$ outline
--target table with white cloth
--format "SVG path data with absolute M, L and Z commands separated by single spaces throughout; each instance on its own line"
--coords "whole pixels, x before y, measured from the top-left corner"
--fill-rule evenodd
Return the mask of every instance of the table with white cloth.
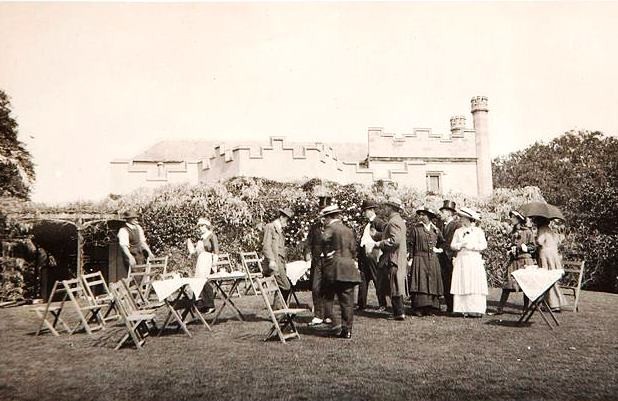
M 311 264 L 310 262 L 302 260 L 290 262 L 286 264 L 286 274 L 291 284 L 290 292 L 286 301 L 289 304 L 292 297 L 295 299 L 297 305 L 301 305 L 295 291 L 298 280 L 303 277 L 310 268 Z
M 217 310 L 211 324 L 215 324 L 217 320 L 227 305 L 230 306 L 235 313 L 236 317 L 242 322 L 244 319 L 241 312 L 231 299 L 231 294 L 233 294 L 239 284 L 249 278 L 245 272 L 235 271 L 232 272 L 218 272 L 208 276 L 208 281 L 213 283 L 214 285 L 219 291 L 223 300 L 223 302 Z M 224 283 L 231 283 L 228 292 L 225 291 Z
M 207 280 L 204 278 L 185 278 L 177 276 L 168 279 L 153 281 L 152 286 L 159 301 L 163 301 L 167 307 L 169 312 L 162 327 L 159 332 L 159 336 L 169 325 L 177 324 L 177 330 L 182 329 L 190 338 L 192 336 L 187 327 L 187 323 L 198 320 L 210 330 L 209 326 L 197 308 L 196 303 Z M 188 315 L 191 315 L 191 319 L 187 320 Z
M 519 269 L 511 273 L 514 278 L 523 292 L 530 300 L 528 307 L 526 308 L 518 322 L 520 324 L 527 323 L 535 312 L 538 311 L 543 319 L 552 330 L 554 328 L 548 318 L 546 317 L 542 307 L 548 312 L 557 327 L 559 322 L 549 306 L 546 299 L 551 289 L 564 274 L 564 270 L 560 269 L 551 270 L 532 266 L 528 266 L 522 269 Z

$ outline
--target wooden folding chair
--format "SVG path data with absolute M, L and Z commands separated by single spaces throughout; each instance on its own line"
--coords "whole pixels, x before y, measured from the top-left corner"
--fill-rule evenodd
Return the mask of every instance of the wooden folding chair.
M 136 310 L 132 300 L 132 296 L 125 288 L 121 282 L 110 284 L 110 291 L 115 300 L 121 320 L 124 324 L 127 332 L 120 340 L 115 348 L 117 351 L 130 338 L 137 349 L 141 349 L 150 331 L 149 323 L 154 324 L 156 329 L 154 312 L 152 313 Z
M 217 255 L 219 260 L 215 263 L 213 271 L 217 272 L 221 272 L 226 271 L 224 272 L 230 273 L 233 271 L 233 267 L 232 260 L 229 253 L 221 253 Z M 236 296 L 241 297 L 240 289 L 236 288 Z M 215 296 L 217 295 L 217 291 L 215 288 Z
M 92 330 L 104 329 L 104 320 L 101 312 L 105 305 L 96 304 L 89 298 L 80 279 L 72 279 L 68 280 L 63 280 L 61 283 L 79 318 L 79 322 L 71 332 L 72 335 L 82 327 L 88 334 L 92 334 Z M 96 322 L 96 325 L 90 325 Z
M 155 309 L 164 305 L 163 302 L 151 300 L 152 286 L 149 277 L 146 285 L 142 286 L 144 279 L 144 275 L 150 276 L 150 273 L 135 273 L 134 275 L 120 280 L 120 281 L 126 289 L 126 291 L 130 294 L 134 304 L 135 304 L 138 309 Z
M 135 285 L 134 289 L 135 287 L 141 293 L 141 297 L 148 301 L 152 292 L 152 286 L 151 284 L 157 274 L 156 272 L 151 270 L 151 266 L 148 264 L 145 265 L 137 265 L 133 271 L 128 274 L 128 278 L 130 278 Z M 137 294 L 133 295 L 137 298 Z
M 60 281 L 56 281 L 53 286 L 47 303 L 45 307 L 41 307 L 34 309 L 34 311 L 40 319 L 40 324 L 35 335 L 39 335 L 45 328 L 54 335 L 59 336 L 58 329 L 57 331 L 56 326 L 59 322 L 62 326 L 61 329 L 71 334 L 71 330 L 69 327 L 60 316 L 63 310 L 66 301 L 68 297 L 62 286 Z M 54 297 L 58 293 L 65 293 L 64 297 L 59 305 L 52 305 Z M 52 317 L 53 321 L 49 322 L 48 317 Z
M 245 283 L 245 295 L 247 295 L 251 289 L 255 295 L 259 295 L 259 293 L 255 280 L 259 278 L 263 278 L 262 264 L 262 259 L 258 256 L 257 252 L 253 251 L 253 252 L 240 252 L 241 263 L 244 270 L 247 275 L 247 279 Z
M 103 315 L 103 323 L 109 320 L 116 320 L 119 316 L 116 307 L 114 298 L 110 292 L 101 271 L 88 274 L 83 274 L 81 277 L 86 294 L 95 305 L 100 305 L 107 310 Z
M 293 320 L 297 314 L 305 311 L 305 309 L 289 309 L 273 275 L 269 277 L 255 279 L 270 317 L 272 325 L 264 341 L 271 339 L 276 335 L 281 342 L 285 343 L 288 339 L 300 337 Z M 274 309 L 270 302 L 270 294 L 274 294 L 274 305 L 281 305 L 281 309 Z M 289 332 L 284 333 L 285 329 Z
M 574 296 L 574 301 L 571 308 L 576 313 L 579 309 L 578 303 L 579 301 L 584 270 L 585 261 L 581 260 L 582 261 L 563 261 L 563 266 L 565 273 L 565 275 L 561 281 L 560 288 L 570 292 L 564 295 Z
M 147 264 L 150 265 L 150 270 L 156 274 L 156 277 L 163 275 L 167 273 L 167 267 L 169 259 L 169 256 L 165 256 L 163 257 L 154 257 L 148 259 Z

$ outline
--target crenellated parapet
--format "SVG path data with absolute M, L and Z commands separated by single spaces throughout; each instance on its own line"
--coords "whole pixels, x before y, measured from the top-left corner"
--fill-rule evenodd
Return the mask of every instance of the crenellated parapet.
M 471 99 L 471 112 L 473 113 L 477 111 L 488 111 L 488 98 L 485 96 L 476 96 Z

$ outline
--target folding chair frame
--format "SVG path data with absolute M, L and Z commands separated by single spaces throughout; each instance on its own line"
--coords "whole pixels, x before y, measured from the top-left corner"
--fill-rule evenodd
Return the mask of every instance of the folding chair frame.
M 259 289 L 255 283 L 255 280 L 259 278 L 263 278 L 263 273 L 261 263 L 263 259 L 258 256 L 257 252 L 253 251 L 253 252 L 240 252 L 241 263 L 245 272 L 247 275 L 247 279 L 245 283 L 245 290 L 244 295 L 248 295 L 249 291 L 252 290 L 254 295 L 260 295 Z M 257 266 L 257 271 L 250 269 L 253 265 Z M 247 280 L 250 283 L 247 286 Z
M 137 310 L 134 307 L 132 295 L 121 282 L 110 284 L 110 290 L 115 299 L 121 319 L 125 326 L 127 332 L 120 340 L 115 348 L 116 351 L 123 346 L 129 339 L 133 342 L 137 349 L 141 349 L 145 342 L 150 330 L 149 323 L 152 323 L 156 329 L 155 317 L 154 313 L 149 313 Z
M 55 336 L 59 336 L 56 326 L 59 322 L 62 326 L 62 330 L 71 333 L 71 329 L 69 327 L 60 316 L 63 310 L 66 301 L 68 297 L 66 293 L 63 288 L 59 288 L 60 281 L 56 281 L 54 284 L 45 308 L 37 308 L 34 310 L 38 317 L 40 318 L 41 322 L 37 330 L 35 335 L 39 335 L 45 328 L 51 332 Z M 65 294 L 61 302 L 60 306 L 52 306 L 53 299 L 56 293 L 65 292 Z M 53 321 L 51 324 L 47 319 L 48 315 L 53 316 Z
M 79 279 L 71 279 L 69 280 L 64 280 L 61 282 L 79 317 L 79 321 L 73 330 L 71 330 L 71 334 L 73 334 L 83 327 L 88 334 L 92 334 L 93 330 L 104 329 L 104 319 L 101 312 L 105 305 L 100 305 L 95 303 L 89 298 L 81 280 Z M 79 299 L 86 301 L 87 305 L 82 307 L 79 303 Z M 95 320 L 99 324 L 96 326 L 90 326 Z M 88 312 L 85 314 L 82 312 Z
M 569 285 L 560 285 L 560 290 L 565 289 L 573 292 L 573 294 L 566 294 L 574 297 L 574 301 L 572 307 L 574 312 L 579 312 L 579 300 L 581 292 L 581 287 L 583 278 L 585 262 L 584 260 L 579 261 L 563 261 L 565 275 L 570 274 L 578 274 L 577 284 L 573 286 Z
M 108 308 L 103 315 L 103 323 L 110 320 L 117 320 L 119 317 L 115 303 L 115 299 L 112 295 L 106 282 L 101 272 L 96 272 L 82 275 L 81 277 L 86 294 L 94 303 L 103 306 Z M 103 294 L 96 296 L 92 288 L 99 287 L 103 289 Z
M 272 324 L 264 341 L 268 341 L 276 335 L 283 344 L 288 340 L 294 338 L 301 338 L 297 330 L 293 318 L 299 313 L 304 311 L 304 309 L 289 309 L 274 277 L 271 276 L 263 278 L 258 278 L 256 281 L 265 304 Z M 278 303 L 284 307 L 275 311 L 270 303 L 270 294 L 274 294 L 274 304 Z M 289 333 L 283 333 L 288 327 L 292 331 Z

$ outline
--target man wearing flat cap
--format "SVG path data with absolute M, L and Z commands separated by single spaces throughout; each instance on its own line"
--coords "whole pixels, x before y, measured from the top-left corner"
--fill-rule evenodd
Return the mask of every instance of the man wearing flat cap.
M 457 214 L 456 203 L 449 200 L 445 200 L 443 205 L 440 209 L 444 224 L 442 230 L 442 238 L 437 246 L 444 251 L 438 255 L 440 263 L 443 285 L 444 296 L 447 307 L 447 313 L 453 313 L 453 297 L 450 291 L 453 268 L 453 259 L 457 252 L 450 247 L 454 233 L 461 225 L 458 219 Z
M 342 223 L 340 219 L 341 210 L 335 204 L 322 209 L 321 216 L 324 220 L 325 224 L 322 249 L 322 265 L 324 304 L 325 315 L 332 316 L 334 298 L 336 294 L 340 305 L 342 329 L 338 334 L 339 338 L 351 339 L 354 313 L 354 288 L 360 281 L 360 274 L 355 263 L 356 249 L 356 243 L 353 231 Z
M 119 230 L 117 235 L 124 265 L 122 270 L 118 272 L 118 279 L 126 278 L 129 272 L 136 264 L 145 264 L 148 258 L 152 258 L 153 254 L 148 245 L 142 228 L 138 222 L 138 214 L 133 210 L 129 210 L 121 213 L 121 219 L 126 222 Z
M 287 276 L 285 267 L 287 254 L 283 230 L 287 225 L 289 219 L 293 217 L 293 211 L 289 208 L 279 209 L 279 214 L 276 219 L 265 226 L 262 245 L 263 263 L 263 271 L 265 276 L 274 276 L 281 291 L 283 296 L 286 301 L 291 289 L 291 284 Z
M 361 275 L 361 281 L 358 293 L 357 306 L 359 310 L 365 309 L 367 305 L 368 286 L 372 280 L 376 289 L 376 293 L 380 310 L 386 310 L 386 295 L 384 292 L 384 279 L 386 276 L 383 269 L 378 269 L 378 262 L 381 251 L 375 247 L 376 239 L 380 238 L 386 224 L 383 220 L 376 216 L 375 210 L 378 206 L 376 202 L 369 200 L 364 200 L 361 207 L 364 216 L 367 220 L 360 242 L 360 249 L 358 255 L 358 262 Z
M 379 268 L 386 269 L 389 280 L 388 284 L 394 316 L 396 320 L 404 320 L 405 318 L 403 299 L 406 290 L 405 283 L 407 272 L 407 255 L 406 232 L 406 225 L 400 213 L 403 209 L 403 205 L 400 199 L 395 198 L 391 198 L 384 205 L 389 215 L 388 221 L 383 231 L 382 238 L 376 245 L 383 253 L 380 258 L 379 263 Z

